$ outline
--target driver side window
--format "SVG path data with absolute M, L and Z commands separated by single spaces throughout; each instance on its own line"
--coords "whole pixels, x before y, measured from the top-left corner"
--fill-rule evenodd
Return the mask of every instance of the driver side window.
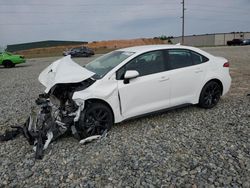
M 124 75 L 127 70 L 134 70 L 138 71 L 139 75 L 139 76 L 143 76 L 156 73 L 165 71 L 164 56 L 164 55 L 163 51 L 154 51 L 146 53 L 138 56 L 129 62 L 127 64 L 117 71 L 117 79 L 120 80 L 124 78 Z

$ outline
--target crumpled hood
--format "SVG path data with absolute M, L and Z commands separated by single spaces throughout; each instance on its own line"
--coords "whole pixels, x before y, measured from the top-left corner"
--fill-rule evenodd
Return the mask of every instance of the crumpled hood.
M 46 68 L 41 72 L 38 79 L 46 88 L 45 92 L 48 93 L 53 86 L 60 83 L 75 83 L 83 81 L 89 78 L 95 74 L 96 73 L 94 73 L 79 65 L 72 60 L 70 55 L 65 57 L 64 57 L 54 62 Z

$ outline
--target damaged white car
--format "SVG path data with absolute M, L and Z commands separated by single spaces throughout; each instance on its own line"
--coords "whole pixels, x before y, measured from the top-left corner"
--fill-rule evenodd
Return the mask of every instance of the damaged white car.
M 69 55 L 54 62 L 41 73 L 38 80 L 46 87 L 45 94 L 41 94 L 36 102 L 41 106 L 40 112 L 27 120 L 23 133 L 28 138 L 30 143 L 35 145 L 37 159 L 42 156 L 42 151 L 47 148 L 49 142 L 68 132 L 80 140 L 92 136 L 98 138 L 109 130 L 113 124 L 131 118 L 171 108 L 185 105 L 196 104 L 204 108 L 212 108 L 217 104 L 221 96 L 227 93 L 231 84 L 231 78 L 229 72 L 229 62 L 224 58 L 214 56 L 197 48 L 178 45 L 148 45 L 128 48 L 117 50 L 100 57 L 83 67 L 72 61 Z

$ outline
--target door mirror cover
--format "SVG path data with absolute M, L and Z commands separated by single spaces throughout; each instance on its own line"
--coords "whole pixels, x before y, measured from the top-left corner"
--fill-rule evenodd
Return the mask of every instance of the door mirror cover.
M 139 72 L 135 70 L 128 70 L 125 72 L 124 79 L 130 79 L 135 78 L 139 76 Z

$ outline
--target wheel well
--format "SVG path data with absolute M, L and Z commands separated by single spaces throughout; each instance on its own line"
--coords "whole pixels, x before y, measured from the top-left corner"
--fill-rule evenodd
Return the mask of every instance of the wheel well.
M 110 108 L 111 111 L 113 116 L 114 121 L 115 121 L 114 117 L 115 119 L 114 113 L 111 106 L 109 105 L 110 104 L 105 101 L 100 99 L 94 99 L 96 98 L 93 99 L 88 99 L 84 102 L 86 102 L 86 104 L 91 103 L 100 103 L 105 105 L 109 108 Z
M 221 96 L 223 92 L 223 86 L 222 82 L 218 79 L 211 79 L 213 80 L 209 80 L 205 85 L 210 82 L 213 81 L 217 83 L 218 83 L 221 88 Z
M 2 64 L 4 65 L 4 64 L 8 62 L 13 63 L 11 60 L 3 60 Z

